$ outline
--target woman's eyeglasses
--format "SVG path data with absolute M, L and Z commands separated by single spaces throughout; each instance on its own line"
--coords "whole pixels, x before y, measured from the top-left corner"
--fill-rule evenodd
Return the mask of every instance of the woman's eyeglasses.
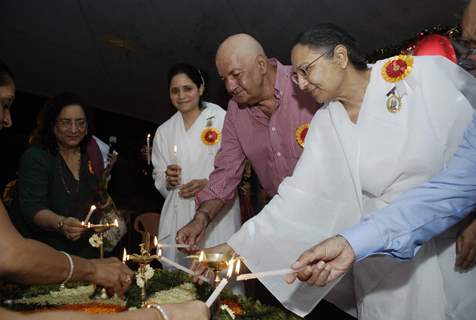
M 291 78 L 294 83 L 298 85 L 299 83 L 299 77 L 303 78 L 308 79 L 308 78 L 310 74 L 310 69 L 312 65 L 316 62 L 322 57 L 330 53 L 330 52 L 334 50 L 335 49 L 332 49 L 328 50 L 323 53 L 306 65 L 297 67 L 295 72 L 291 75 Z

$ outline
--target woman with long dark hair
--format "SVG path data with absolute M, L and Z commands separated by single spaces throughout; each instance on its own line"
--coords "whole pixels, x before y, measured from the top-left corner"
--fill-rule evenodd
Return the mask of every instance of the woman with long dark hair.
M 23 155 L 20 162 L 19 176 L 17 186 L 17 196 L 12 207 L 11 217 L 17 227 L 24 236 L 42 241 L 57 249 L 62 250 L 85 257 L 94 257 L 98 255 L 97 250 L 90 245 L 88 239 L 90 234 L 81 224 L 93 204 L 97 205 L 97 200 L 98 183 L 103 171 L 103 157 L 96 141 L 90 133 L 91 119 L 86 104 L 78 95 L 71 93 L 62 93 L 50 99 L 45 105 L 38 118 L 38 124 L 31 139 L 31 146 Z M 99 218 L 97 214 L 93 214 L 91 221 L 97 223 Z

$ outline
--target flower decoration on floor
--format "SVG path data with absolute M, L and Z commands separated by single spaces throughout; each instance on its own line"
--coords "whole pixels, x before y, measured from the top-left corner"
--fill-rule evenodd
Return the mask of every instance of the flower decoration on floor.
M 208 146 L 214 145 L 218 143 L 220 141 L 221 135 L 220 131 L 219 131 L 215 128 L 211 127 L 207 127 L 202 131 L 201 135 L 201 139 L 204 144 Z
M 408 76 L 412 69 L 413 65 L 413 57 L 408 55 L 398 55 L 388 60 L 383 66 L 381 72 L 383 78 L 387 81 L 391 83 L 395 83 L 404 79 Z
M 298 127 L 298 128 L 296 131 L 296 138 L 297 142 L 301 148 L 304 148 L 304 145 L 305 139 L 309 129 L 309 123 L 305 123 Z
M 89 238 L 89 242 L 92 247 L 99 248 L 101 246 L 102 242 L 101 238 L 96 234 L 94 234 Z

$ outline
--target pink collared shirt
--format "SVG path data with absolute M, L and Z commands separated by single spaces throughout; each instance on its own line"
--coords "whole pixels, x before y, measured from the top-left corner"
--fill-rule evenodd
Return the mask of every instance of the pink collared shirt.
M 197 207 L 206 200 L 219 199 L 227 202 L 232 200 L 243 173 L 245 157 L 249 159 L 266 193 L 270 196 L 274 196 L 277 192 L 279 185 L 284 178 L 291 175 L 296 164 L 303 150 L 296 140 L 296 130 L 304 124 L 309 123 L 317 109 L 317 105 L 313 99 L 298 88 L 291 80 L 292 66 L 282 65 L 277 59 L 270 59 L 270 63 L 277 66 L 277 70 L 275 86 L 275 96 L 278 102 L 277 108 L 270 118 L 255 106 L 247 107 L 240 107 L 232 98 L 229 102 L 222 132 L 222 143 L 215 160 L 215 170 L 210 174 L 208 186 L 196 195 L 196 201 Z

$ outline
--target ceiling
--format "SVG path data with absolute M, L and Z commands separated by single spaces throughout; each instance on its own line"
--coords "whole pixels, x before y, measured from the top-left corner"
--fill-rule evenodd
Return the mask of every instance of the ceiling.
M 268 54 L 288 64 L 291 44 L 298 33 L 319 22 L 334 22 L 355 35 L 367 52 L 383 47 L 396 44 L 429 27 L 455 25 L 459 21 L 465 0 L 402 0 L 398 1 L 364 0 L 357 1 L 347 0 L 173 0 L 0 0 L 0 55 L 15 72 L 18 90 L 44 95 L 51 95 L 66 90 L 80 93 L 93 105 L 102 109 L 157 123 L 164 122 L 174 111 L 168 99 L 166 72 L 171 65 L 177 62 L 189 62 L 201 68 L 208 76 L 208 99 L 224 104 L 226 100 L 226 93 L 215 71 L 214 56 L 216 48 L 223 39 L 232 34 L 242 32 L 250 33 L 260 41 Z

